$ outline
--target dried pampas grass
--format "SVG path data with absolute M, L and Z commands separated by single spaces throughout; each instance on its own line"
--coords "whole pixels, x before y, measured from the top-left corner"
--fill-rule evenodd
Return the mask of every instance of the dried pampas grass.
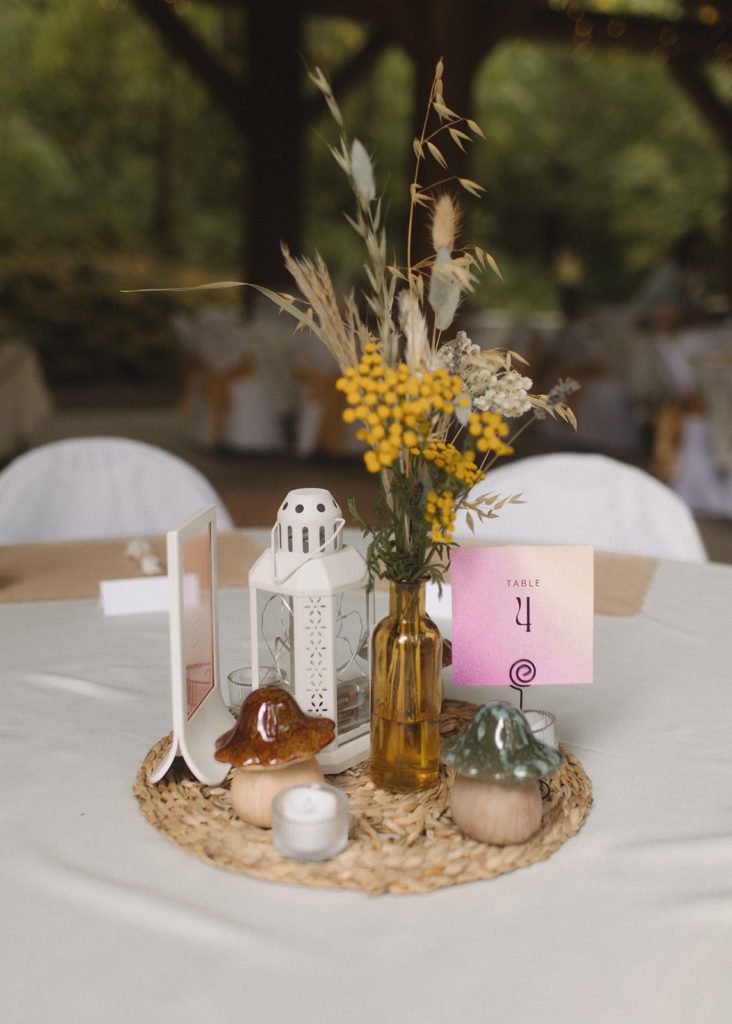
M 416 296 L 411 291 L 404 289 L 399 294 L 399 304 L 400 326 L 406 339 L 405 361 L 412 371 L 422 369 L 427 365 L 430 352 L 429 340 L 427 324 Z
M 460 222 L 460 211 L 451 196 L 447 194 L 441 194 L 433 205 L 431 224 L 431 233 L 433 250 L 437 253 L 442 249 L 446 249 L 450 254 L 455 248 Z
M 327 266 L 318 253 L 312 261 L 304 257 L 295 258 L 290 253 L 288 248 L 283 245 L 282 250 L 286 267 L 310 306 L 314 319 L 309 325 L 311 330 L 321 339 L 336 360 L 341 370 L 357 365 L 357 356 L 353 336 L 344 322 Z
M 350 164 L 353 181 L 359 200 L 367 206 L 376 197 L 376 189 L 372 164 L 369 156 L 364 146 L 358 139 L 354 139 L 350 150 Z

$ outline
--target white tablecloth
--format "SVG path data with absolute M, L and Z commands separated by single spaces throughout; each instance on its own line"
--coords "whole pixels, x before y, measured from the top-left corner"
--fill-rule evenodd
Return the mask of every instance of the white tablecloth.
M 2 772 L 0 1018 L 5 1024 L 207 1024 L 220 1021 L 431 1024 L 444 1021 L 571 1024 L 726 1024 L 732 1016 L 732 567 L 662 562 L 638 617 L 596 619 L 596 685 L 545 689 L 539 702 L 557 713 L 560 737 L 580 758 L 594 783 L 595 805 L 583 830 L 545 862 L 500 878 L 420 896 L 384 897 L 282 886 L 213 869 L 174 847 L 146 823 L 131 793 L 134 776 L 150 745 L 169 729 L 166 619 L 157 615 L 104 619 L 95 600 L 0 606 Z M 245 595 L 242 591 L 224 591 L 221 600 L 222 669 L 245 663 Z

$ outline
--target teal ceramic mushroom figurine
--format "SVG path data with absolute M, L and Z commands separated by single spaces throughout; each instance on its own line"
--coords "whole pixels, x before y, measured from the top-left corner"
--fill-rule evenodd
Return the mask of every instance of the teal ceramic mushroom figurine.
M 542 815 L 542 803 L 538 780 L 557 771 L 564 757 L 558 751 L 536 740 L 525 718 L 518 709 L 507 703 L 497 702 L 483 705 L 477 711 L 464 732 L 443 742 L 442 759 L 458 773 L 450 795 L 450 810 L 453 820 L 463 833 L 478 841 L 498 845 L 506 845 L 524 842 L 540 827 Z

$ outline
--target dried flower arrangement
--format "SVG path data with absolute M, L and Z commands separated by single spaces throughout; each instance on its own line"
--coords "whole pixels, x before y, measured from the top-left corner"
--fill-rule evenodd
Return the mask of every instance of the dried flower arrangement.
M 363 316 L 353 291 L 340 302 L 323 258 L 295 256 L 283 245 L 284 263 L 303 298 L 251 283 L 225 281 L 172 291 L 216 289 L 246 285 L 257 290 L 296 321 L 296 330 L 309 330 L 325 344 L 343 373 L 336 386 L 345 394 L 344 422 L 360 424 L 356 436 L 365 443 L 364 464 L 369 473 L 380 474 L 380 491 L 372 522 L 362 517 L 351 500 L 348 507 L 369 540 L 367 559 L 371 575 L 395 581 L 431 580 L 440 583 L 447 569 L 456 513 L 464 509 L 470 530 L 477 520 L 493 519 L 506 504 L 521 503 L 521 495 L 472 494 L 498 457 L 513 454 L 513 443 L 534 420 L 550 416 L 577 425 L 566 399 L 580 387 L 572 378 L 559 381 L 547 395 L 531 394 L 532 380 L 513 366 L 526 360 L 508 350 L 483 350 L 462 331 L 446 338 L 464 296 L 474 290 L 480 274 L 490 271 L 502 277 L 493 255 L 477 245 L 459 246 L 460 209 L 450 187 L 479 198 L 484 190 L 476 181 L 448 174 L 435 184 L 423 185 L 419 177 L 428 159 L 447 171 L 449 165 L 440 147 L 448 140 L 462 150 L 477 137 L 486 138 L 477 123 L 454 112 L 443 101 L 443 61 L 437 63 L 420 136 L 412 141 L 415 162 L 410 191 L 405 267 L 387 263 L 387 239 L 371 159 L 359 139 L 348 140 L 343 118 L 326 76 L 317 68 L 310 73 L 339 130 L 339 142 L 330 152 L 350 183 L 356 202 L 354 216 L 344 215 L 365 246 L 364 270 L 370 288 L 362 295 L 369 313 Z M 428 216 L 433 253 L 414 263 L 413 257 L 416 218 L 422 210 Z M 513 434 L 506 420 L 522 420 Z
M 371 161 L 361 141 L 347 137 L 342 115 L 326 77 L 317 67 L 310 76 L 323 96 L 340 132 L 339 145 L 330 148 L 334 158 L 349 180 L 356 200 L 355 214 L 347 219 L 367 251 L 364 268 L 370 289 L 363 295 L 369 312 L 364 318 L 353 293 L 340 304 L 323 258 L 295 257 L 283 247 L 285 264 L 304 298 L 254 286 L 297 321 L 297 329 L 309 329 L 327 346 L 343 373 L 337 385 L 345 397 L 344 421 L 359 424 L 357 435 L 365 444 L 364 464 L 369 472 L 380 475 L 380 494 L 372 522 L 363 519 L 351 502 L 350 510 L 369 539 L 368 563 L 373 575 L 393 580 L 442 579 L 448 563 L 456 511 L 465 510 L 467 523 L 494 517 L 506 504 L 520 502 L 520 495 L 471 494 L 498 457 L 513 453 L 512 443 L 533 419 L 549 415 L 577 425 L 566 399 L 578 387 L 573 380 L 562 381 L 547 395 L 531 395 L 532 380 L 513 367 L 523 359 L 508 351 L 479 349 L 462 330 L 445 340 L 464 295 L 472 291 L 481 272 L 501 273 L 493 257 L 477 245 L 458 246 L 459 210 L 449 186 L 479 197 L 483 188 L 472 180 L 451 176 L 426 187 L 419 178 L 426 161 L 433 160 L 444 170 L 449 165 L 440 147 L 447 141 L 462 149 L 483 131 L 474 121 L 461 117 L 445 104 L 443 94 L 443 62 L 437 63 L 421 134 L 413 140 L 415 165 L 411 184 L 405 267 L 387 264 L 387 239 Z M 422 210 L 430 218 L 432 254 L 413 263 L 415 220 Z M 506 420 L 524 419 L 513 435 Z M 436 114 L 437 127 L 428 128 Z

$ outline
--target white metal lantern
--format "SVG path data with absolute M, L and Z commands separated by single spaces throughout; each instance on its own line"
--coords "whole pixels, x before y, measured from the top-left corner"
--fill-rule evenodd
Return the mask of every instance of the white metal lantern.
M 370 628 L 373 621 L 373 597 L 368 590 L 368 574 L 364 558 L 351 546 L 343 543 L 342 533 L 344 522 L 340 508 L 328 489 L 305 488 L 290 491 L 280 506 L 272 533 L 271 548 L 261 555 L 249 572 L 253 688 L 276 682 L 289 687 L 303 711 L 333 719 L 336 723 L 336 739 L 317 757 L 325 773 L 341 772 L 369 755 L 370 684 L 369 655 Z

